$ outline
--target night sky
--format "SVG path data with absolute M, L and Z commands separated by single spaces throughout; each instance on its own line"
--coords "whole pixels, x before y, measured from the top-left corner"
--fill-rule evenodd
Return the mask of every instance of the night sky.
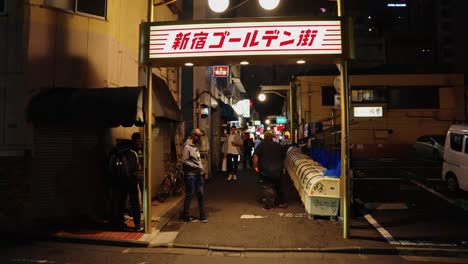
M 279 60 L 277 65 L 255 65 L 241 66 L 241 80 L 250 98 L 253 102 L 255 109 L 260 113 L 260 118 L 263 119 L 268 115 L 280 115 L 285 99 L 274 94 L 268 94 L 266 102 L 261 102 L 257 99 L 260 89 L 259 85 L 288 85 L 290 80 L 293 75 L 304 75 L 312 69 L 317 67 L 316 65 L 282 65 Z M 234 16 L 241 17 L 255 17 L 282 16 L 319 17 L 334 16 L 336 13 L 336 2 L 325 0 L 286 0 L 282 0 L 277 8 L 273 11 L 266 11 L 258 7 L 257 1 L 250 0 L 224 17 Z M 333 69 L 336 65 L 327 65 L 324 67 Z M 245 1 L 235 1 L 231 6 L 244 2 Z M 318 67 L 323 68 L 323 66 Z

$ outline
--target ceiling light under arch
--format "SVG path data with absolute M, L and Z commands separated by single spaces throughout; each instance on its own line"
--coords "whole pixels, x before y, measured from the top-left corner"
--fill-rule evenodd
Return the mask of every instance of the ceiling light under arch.
M 211 10 L 217 13 L 221 13 L 223 12 L 228 8 L 229 4 L 229 0 L 208 0 L 208 4 Z
M 281 0 L 259 0 L 259 3 L 261 7 L 267 10 L 271 10 L 275 9 L 278 5 L 280 1 Z

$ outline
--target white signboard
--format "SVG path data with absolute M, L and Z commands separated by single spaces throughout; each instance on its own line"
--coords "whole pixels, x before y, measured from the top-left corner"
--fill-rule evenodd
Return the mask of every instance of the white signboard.
M 229 77 L 229 66 L 214 66 L 213 69 L 213 77 L 222 77 L 226 78 Z
M 238 115 L 241 115 L 246 118 L 250 118 L 250 101 L 249 99 L 245 99 L 237 102 L 236 104 L 232 105 L 233 109 L 235 110 Z
M 383 117 L 383 107 L 381 106 L 368 106 L 364 107 L 354 107 L 354 117 Z
M 298 54 L 302 55 L 325 54 L 333 54 L 338 55 L 342 54 L 342 42 L 341 21 L 270 21 L 268 22 L 244 22 L 201 24 L 156 25 L 150 26 L 149 39 L 149 59 L 168 58 L 195 57 L 231 56 L 272 55 Z

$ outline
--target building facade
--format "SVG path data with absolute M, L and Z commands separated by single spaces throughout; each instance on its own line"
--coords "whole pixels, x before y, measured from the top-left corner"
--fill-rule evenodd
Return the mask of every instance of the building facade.
M 119 139 L 129 139 L 133 132 L 144 132 L 137 125 L 141 125 L 142 94 L 134 91 L 145 86 L 145 68 L 139 64 L 140 23 L 147 20 L 147 1 L 98 0 L 94 1 L 66 0 L 40 0 L 18 1 L 6 0 L 0 2 L 0 92 L 0 154 L 2 185 L 0 192 L 2 199 L 12 201 L 0 210 L 0 221 L 7 228 L 81 216 L 94 219 L 105 217 L 109 206 L 106 202 L 109 180 L 106 170 L 106 156 Z M 164 176 L 164 162 L 174 158 L 175 141 L 182 137 L 180 126 L 180 72 L 178 68 L 161 68 L 153 69 L 155 97 L 153 140 L 153 158 L 154 170 L 152 178 L 154 197 Z M 103 113 L 116 117 L 118 112 L 93 111 L 100 101 L 107 102 L 118 99 L 91 97 L 97 104 L 74 105 L 90 93 L 96 94 L 99 89 L 113 89 L 119 92 L 121 87 L 133 88 L 134 99 L 131 103 L 135 114 L 132 120 L 120 120 L 112 125 L 96 122 Z M 169 3 L 155 6 L 155 21 L 174 21 L 178 19 L 177 6 Z M 64 99 L 62 105 L 53 108 L 31 106 L 32 99 L 43 98 L 55 94 L 70 94 L 56 99 Z M 87 92 L 95 88 L 95 92 Z
M 466 93 L 463 75 L 459 74 L 408 74 L 404 75 L 350 75 L 351 92 L 350 121 L 350 142 L 352 146 L 352 154 L 356 157 L 403 157 L 410 154 L 411 146 L 417 138 L 423 135 L 444 135 L 450 124 L 466 120 Z M 320 123 L 324 133 L 318 133 L 317 137 L 323 139 L 326 145 L 335 146 L 340 143 L 340 134 L 335 133 L 340 130 L 340 108 L 336 90 L 334 84 L 336 76 L 300 76 L 299 81 L 300 86 L 299 91 L 301 102 L 301 112 L 305 123 L 312 124 Z M 378 113 L 358 114 L 361 109 L 373 111 L 373 107 L 378 107 Z

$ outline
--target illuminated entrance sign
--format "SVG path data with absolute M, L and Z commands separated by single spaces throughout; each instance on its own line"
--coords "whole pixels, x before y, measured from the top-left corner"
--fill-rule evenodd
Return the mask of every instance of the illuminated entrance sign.
M 287 120 L 285 116 L 277 116 L 276 119 L 276 123 L 279 124 L 286 124 Z
M 177 25 L 167 26 L 150 26 L 150 45 L 149 58 L 168 58 L 186 56 L 194 57 L 242 55 L 269 55 L 282 54 L 286 52 L 293 54 L 341 54 L 341 36 L 340 21 L 284 21 L 280 22 L 211 24 Z
M 281 56 L 294 59 L 294 63 L 299 59 L 306 59 L 312 55 L 331 55 L 335 58 L 343 56 L 342 20 L 328 20 L 310 21 L 306 20 L 286 21 L 275 19 L 271 21 L 264 20 L 247 22 L 237 22 L 240 20 L 227 20 L 223 23 L 208 21 L 197 22 L 193 21 L 189 24 L 147 23 L 145 27 L 146 33 L 145 62 L 149 62 L 154 65 L 180 64 L 181 61 L 194 61 L 195 66 L 200 65 L 197 60 L 208 66 L 206 60 L 218 62 L 226 62 L 226 58 L 246 59 L 251 62 L 252 57 L 261 57 L 265 60 L 281 60 Z
M 383 117 L 383 107 L 381 106 L 372 106 L 368 107 L 354 107 L 354 117 Z
M 213 77 L 229 77 L 229 66 L 214 66 L 213 69 Z

